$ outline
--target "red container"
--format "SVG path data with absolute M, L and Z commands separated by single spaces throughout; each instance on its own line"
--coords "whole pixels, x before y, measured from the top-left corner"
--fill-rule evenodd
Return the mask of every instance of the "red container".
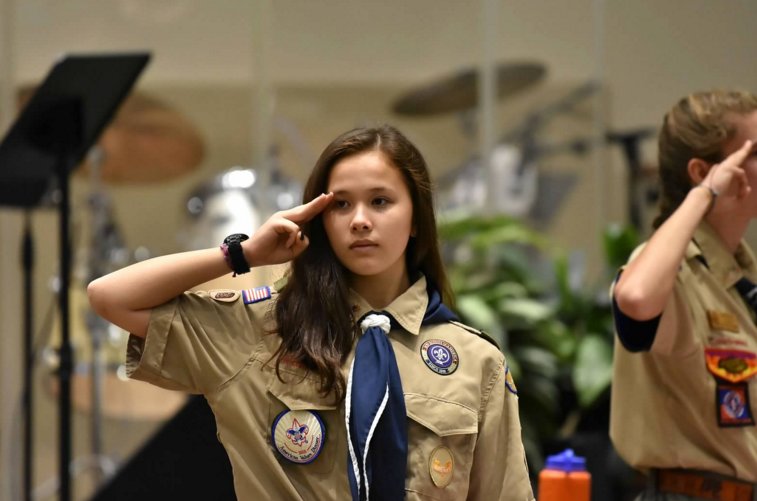
M 584 457 L 575 456 L 573 449 L 567 449 L 559 455 L 548 456 L 544 469 L 540 472 L 538 486 L 538 501 L 590 501 L 591 483 L 591 476 L 586 469 L 586 462 Z

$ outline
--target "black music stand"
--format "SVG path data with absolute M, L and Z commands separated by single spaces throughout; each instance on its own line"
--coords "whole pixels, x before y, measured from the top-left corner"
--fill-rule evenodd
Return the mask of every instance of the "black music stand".
M 28 210 L 40 204 L 45 194 L 59 192 L 59 227 L 60 279 L 59 302 L 61 323 L 59 417 L 60 465 L 60 500 L 69 500 L 71 496 L 69 464 L 71 457 L 71 374 L 73 365 L 69 331 L 69 291 L 71 254 L 69 232 L 69 173 L 79 164 L 113 116 L 150 59 L 149 52 L 114 54 L 78 54 L 64 55 L 55 64 L 0 144 L 0 206 L 20 207 Z M 28 290 L 31 286 L 32 248 L 27 216 L 26 232 L 23 243 L 25 279 L 25 295 L 24 391 L 25 439 L 24 478 L 26 499 L 31 499 L 31 371 L 32 365 L 31 294 Z

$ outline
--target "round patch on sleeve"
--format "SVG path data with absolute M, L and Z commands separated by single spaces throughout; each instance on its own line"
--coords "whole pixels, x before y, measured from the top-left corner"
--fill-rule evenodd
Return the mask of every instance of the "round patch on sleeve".
M 272 425 L 272 442 L 279 454 L 287 460 L 296 464 L 307 464 L 313 462 L 320 454 L 326 439 L 326 428 L 320 416 L 315 412 L 304 410 L 295 411 L 285 410 L 276 417 Z
M 422 358 L 427 367 L 437 374 L 444 375 L 449 375 L 455 372 L 459 364 L 459 357 L 454 347 L 449 343 L 443 340 L 435 339 L 430 339 L 423 343 L 420 350 Z
M 429 458 L 429 472 L 434 485 L 440 488 L 444 488 L 450 484 L 453 476 L 454 466 L 454 458 L 451 450 L 445 446 L 439 446 L 433 450 Z
M 240 296 L 240 292 L 235 290 L 227 289 L 209 290 L 209 294 L 211 298 L 217 301 L 224 302 L 233 302 L 237 300 Z

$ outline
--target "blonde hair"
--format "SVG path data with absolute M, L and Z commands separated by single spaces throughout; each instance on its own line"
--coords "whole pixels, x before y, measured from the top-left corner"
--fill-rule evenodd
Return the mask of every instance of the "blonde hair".
M 693 93 L 682 99 L 665 115 L 659 136 L 658 151 L 659 170 L 661 191 L 659 213 L 653 223 L 653 228 L 658 228 L 678 207 L 686 196 L 691 187 L 687 166 L 690 159 L 698 158 L 714 164 L 723 159 L 723 147 L 726 141 L 735 136 L 737 127 L 734 118 L 757 110 L 757 96 L 749 92 L 737 91 L 713 90 L 704 92 Z

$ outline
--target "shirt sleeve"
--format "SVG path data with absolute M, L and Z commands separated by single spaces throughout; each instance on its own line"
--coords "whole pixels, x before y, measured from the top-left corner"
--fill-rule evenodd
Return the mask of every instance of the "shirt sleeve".
M 179 390 L 191 393 L 205 394 L 217 389 L 236 375 L 249 361 L 262 337 L 261 328 L 252 307 L 246 305 L 239 299 L 229 302 L 214 300 L 206 292 L 187 292 L 171 301 L 153 309 L 145 339 L 130 335 L 127 347 L 127 373 L 130 377 L 148 382 L 167 389 Z
M 494 373 L 489 382 L 488 395 L 483 404 L 482 414 L 471 473 L 471 481 L 468 499 L 477 500 L 534 501 L 522 439 L 517 392 L 506 364 L 502 363 Z

